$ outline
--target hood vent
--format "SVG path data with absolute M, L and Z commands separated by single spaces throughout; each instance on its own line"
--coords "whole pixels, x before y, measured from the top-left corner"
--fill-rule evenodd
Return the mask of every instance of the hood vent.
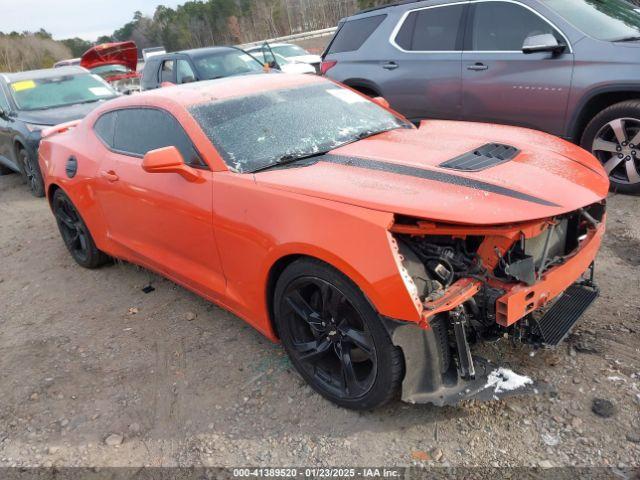
M 474 150 L 440 164 L 439 167 L 461 171 L 475 172 L 484 170 L 509 161 L 516 157 L 520 150 L 512 146 L 494 143 L 490 143 L 482 146 Z

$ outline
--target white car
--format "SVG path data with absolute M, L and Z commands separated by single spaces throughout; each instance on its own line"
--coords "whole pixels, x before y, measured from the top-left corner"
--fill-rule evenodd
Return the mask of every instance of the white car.
M 285 58 L 290 62 L 294 64 L 304 64 L 309 65 L 314 68 L 315 74 L 319 72 L 321 61 L 322 61 L 320 56 L 311 54 L 301 47 L 297 45 L 285 43 L 276 43 L 268 45 L 276 57 L 280 56 Z M 259 58 L 262 58 L 264 45 L 258 45 L 244 50 Z

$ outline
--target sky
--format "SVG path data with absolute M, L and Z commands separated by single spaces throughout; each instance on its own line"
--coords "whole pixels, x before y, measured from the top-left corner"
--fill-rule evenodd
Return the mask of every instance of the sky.
M 140 10 L 143 14 L 152 15 L 159 4 L 170 7 L 174 7 L 186 0 L 4 0 L 0 0 L 0 32 L 7 33 L 13 31 L 36 31 L 42 28 L 53 34 L 53 39 L 61 39 L 77 37 L 92 41 L 103 35 L 110 35 L 115 30 L 131 20 L 135 11 Z

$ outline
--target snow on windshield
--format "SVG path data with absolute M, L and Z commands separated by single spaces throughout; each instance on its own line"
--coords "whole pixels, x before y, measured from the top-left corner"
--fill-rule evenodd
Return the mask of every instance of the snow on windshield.
M 191 113 L 232 170 L 241 173 L 250 172 L 274 164 L 284 157 L 295 157 L 321 153 L 356 140 L 361 136 L 392 129 L 411 126 L 362 96 L 333 84 L 322 83 L 290 89 L 267 91 L 254 95 L 198 105 L 191 108 Z

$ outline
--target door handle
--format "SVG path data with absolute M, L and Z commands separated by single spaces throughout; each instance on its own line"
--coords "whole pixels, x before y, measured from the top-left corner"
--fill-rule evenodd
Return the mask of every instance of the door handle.
M 400 66 L 395 62 L 389 62 L 382 65 L 382 68 L 386 70 L 394 70 L 398 68 Z
M 119 176 L 112 170 L 108 170 L 110 171 L 103 171 L 101 172 L 101 176 L 106 179 L 110 182 L 115 182 L 119 180 Z
M 467 70 L 474 71 L 481 71 L 488 70 L 489 67 L 486 65 L 482 63 L 479 62 L 471 65 L 469 65 L 467 66 Z

